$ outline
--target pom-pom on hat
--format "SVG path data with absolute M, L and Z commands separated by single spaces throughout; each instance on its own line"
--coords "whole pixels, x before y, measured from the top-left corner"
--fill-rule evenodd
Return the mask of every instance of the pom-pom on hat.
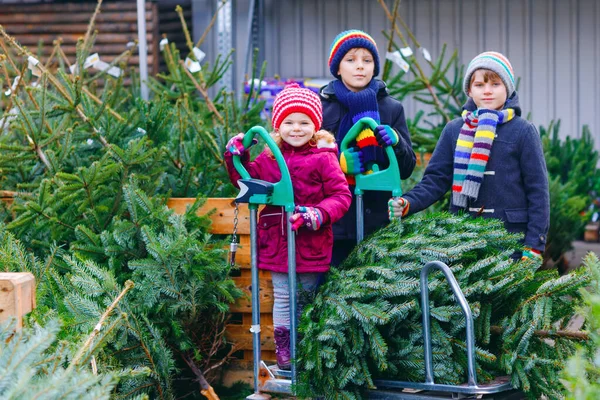
M 347 30 L 337 35 L 332 44 L 329 55 L 329 68 L 333 76 L 339 79 L 340 75 L 338 74 L 340 62 L 348 51 L 354 48 L 365 48 L 371 53 L 374 59 L 374 76 L 377 76 L 379 72 L 379 56 L 376 43 L 372 37 L 366 33 L 360 30 Z
M 278 129 L 285 118 L 290 114 L 298 112 L 308 115 L 314 124 L 317 132 L 321 127 L 323 118 L 321 101 L 318 95 L 310 89 L 302 88 L 296 83 L 289 84 L 275 97 L 272 110 L 272 125 L 274 129 Z
M 488 51 L 478 55 L 468 64 L 463 83 L 463 90 L 468 95 L 472 76 L 475 71 L 479 69 L 485 69 L 493 71 L 500 77 L 507 89 L 507 94 L 509 98 L 515 91 L 515 83 L 513 69 L 509 61 L 503 54 L 496 52 Z

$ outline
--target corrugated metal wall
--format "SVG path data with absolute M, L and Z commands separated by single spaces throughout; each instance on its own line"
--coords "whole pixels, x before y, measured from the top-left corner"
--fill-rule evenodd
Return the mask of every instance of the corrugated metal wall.
M 519 93 L 524 111 L 531 113 L 532 120 L 539 126 L 559 117 L 562 121 L 561 135 L 578 137 L 584 124 L 589 125 L 600 149 L 600 0 L 402 0 L 399 11 L 423 47 L 427 48 L 435 60 L 445 42 L 451 50 L 456 48 L 463 63 L 468 63 L 473 56 L 485 50 L 495 50 L 506 54 L 511 61 L 517 77 L 521 78 Z M 282 77 L 330 77 L 326 64 L 330 44 L 336 34 L 343 30 L 353 28 L 362 29 L 373 35 L 383 54 L 387 43 L 381 31 L 391 26 L 377 0 L 264 0 L 264 54 L 267 61 L 267 76 L 278 74 Z M 236 49 L 236 67 L 234 74 L 238 83 L 242 81 L 247 40 L 249 0 L 231 0 L 233 4 L 234 36 L 233 45 Z M 208 23 L 216 6 L 216 0 L 194 0 L 195 18 L 194 33 L 197 39 Z M 406 107 L 410 116 L 418 105 L 408 101 Z M 390 10 L 394 2 L 386 0 Z

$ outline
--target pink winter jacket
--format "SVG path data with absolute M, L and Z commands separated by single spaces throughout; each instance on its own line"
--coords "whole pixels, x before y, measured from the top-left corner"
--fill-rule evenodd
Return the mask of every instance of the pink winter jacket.
M 336 146 L 321 148 L 308 144 L 299 148 L 295 148 L 283 142 L 281 150 L 289 170 L 294 191 L 295 205 L 317 207 L 323 214 L 324 220 L 320 230 L 314 231 L 301 227 L 296 233 L 296 268 L 298 273 L 325 272 L 329 270 L 333 243 L 332 223 L 340 219 L 347 211 L 351 202 L 351 194 L 346 180 L 339 165 Z M 266 206 L 260 212 L 258 224 L 258 265 L 260 269 L 287 273 L 287 229 L 285 221 L 285 211 L 282 207 Z M 242 158 L 243 163 L 251 177 L 275 183 L 281 179 L 281 174 L 274 158 L 268 152 L 264 151 L 251 163 L 247 152 Z M 228 173 L 233 184 L 238 187 L 237 182 L 241 177 L 234 168 L 231 153 L 226 150 L 225 157 Z

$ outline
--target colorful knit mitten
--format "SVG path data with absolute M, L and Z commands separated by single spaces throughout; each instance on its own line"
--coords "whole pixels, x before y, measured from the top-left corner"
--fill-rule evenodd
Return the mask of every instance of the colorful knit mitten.
M 305 206 L 295 206 L 295 213 L 290 217 L 290 221 L 292 224 L 292 230 L 296 231 L 303 226 L 309 229 L 314 231 L 318 230 L 321 226 L 323 222 L 323 217 L 322 213 L 319 209 L 315 207 Z
M 379 145 L 384 147 L 391 146 L 395 146 L 399 141 L 399 137 L 397 133 L 393 129 L 387 125 L 380 125 L 376 127 L 374 133 L 376 138 Z
M 401 198 L 391 198 L 388 202 L 388 216 L 390 221 L 396 218 L 404 217 L 409 211 L 410 203 L 405 198 L 399 197 Z
M 233 155 L 237 156 L 241 156 L 247 149 L 243 146 L 244 133 L 240 133 L 230 139 L 226 145 L 226 149 Z M 250 147 L 258 142 L 256 138 L 254 138 L 251 143 Z
M 540 251 L 529 247 L 526 247 L 523 252 L 521 260 L 525 260 L 542 261 L 543 259 L 542 255 Z
M 365 169 L 363 159 L 363 154 L 358 148 L 354 147 L 348 149 L 344 151 L 340 154 L 340 165 L 343 172 L 348 175 L 357 175 L 365 172 Z

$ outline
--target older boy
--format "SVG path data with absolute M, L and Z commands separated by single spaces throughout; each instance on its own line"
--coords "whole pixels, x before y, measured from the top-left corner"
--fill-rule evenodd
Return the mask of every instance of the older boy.
M 501 219 L 509 232 L 524 232 L 525 258 L 540 258 L 546 244 L 546 237 L 549 225 L 549 195 L 547 173 L 540 137 L 534 125 L 521 117 L 521 110 L 515 89 L 513 69 L 508 59 L 498 52 L 485 52 L 475 57 L 468 65 L 463 83 L 464 91 L 470 97 L 463 109 L 463 115 L 447 124 L 443 131 L 421 182 L 397 201 L 390 200 L 389 207 L 390 218 L 411 214 L 423 210 L 441 198 L 448 190 L 452 189 L 451 212 L 466 211 L 473 215 Z
M 353 175 L 363 172 L 374 162 L 382 169 L 389 165 L 386 155 L 378 143 L 383 146 L 392 145 L 399 164 L 402 179 L 409 178 L 415 166 L 416 158 L 412 146 L 402 104 L 388 94 L 385 83 L 373 78 L 379 74 L 380 63 L 376 44 L 371 36 L 359 30 L 349 30 L 341 33 L 333 40 L 329 56 L 329 70 L 336 79 L 321 89 L 320 94 L 323 107 L 323 129 L 334 133 L 337 142 L 341 143 L 346 134 L 356 121 L 363 117 L 370 117 L 382 124 L 375 129 L 373 141 L 366 140 L 355 148 L 349 149 L 339 156 L 343 171 L 348 174 L 349 183 L 353 183 Z M 354 197 L 350 210 L 340 221 L 333 225 L 334 241 L 332 264 L 337 265 L 348 255 L 356 243 L 356 207 Z M 386 203 L 391 193 L 379 192 L 366 192 L 364 196 L 365 235 L 387 224 Z

